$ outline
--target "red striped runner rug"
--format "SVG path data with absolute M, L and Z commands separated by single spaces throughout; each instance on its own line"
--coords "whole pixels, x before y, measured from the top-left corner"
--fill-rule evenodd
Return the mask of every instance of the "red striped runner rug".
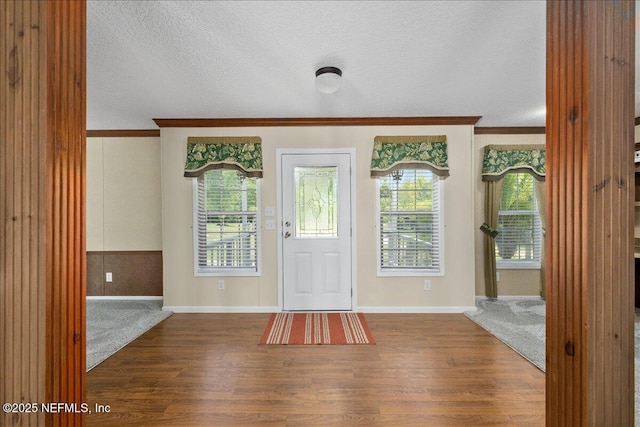
M 276 313 L 271 315 L 269 321 L 260 341 L 260 344 L 273 344 L 294 345 L 317 344 L 331 345 L 350 344 L 376 344 L 373 338 L 362 313 Z

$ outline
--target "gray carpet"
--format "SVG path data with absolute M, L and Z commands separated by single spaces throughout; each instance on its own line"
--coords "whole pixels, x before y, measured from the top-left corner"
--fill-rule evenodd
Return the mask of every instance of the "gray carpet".
M 463 313 L 469 318 L 488 331 L 542 370 L 545 371 L 545 302 L 540 299 L 516 300 L 490 300 L 483 298 L 476 300 L 478 311 Z M 635 424 L 640 426 L 640 309 L 635 309 Z
M 542 370 L 545 370 L 545 303 L 542 299 L 512 300 L 501 300 L 476 299 L 477 311 L 463 313 L 469 318 L 481 326 Z
M 97 365 L 163 320 L 173 313 L 169 311 L 162 311 L 162 302 L 158 300 L 88 300 L 86 306 L 87 330 L 86 363 L 88 371 Z

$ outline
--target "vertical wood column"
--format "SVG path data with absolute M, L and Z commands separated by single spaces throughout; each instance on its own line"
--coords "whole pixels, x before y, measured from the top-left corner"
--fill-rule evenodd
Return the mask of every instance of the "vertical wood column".
M 630 1 L 611 1 L 549 0 L 547 14 L 547 264 L 547 339 L 546 422 L 547 426 L 628 426 L 634 424 L 634 346 L 633 263 L 634 180 L 633 172 L 634 118 L 634 3 Z
M 85 278 L 86 264 L 84 227 L 86 94 L 86 6 L 84 1 L 65 0 L 61 1 L 8 0 L 0 3 L 0 324 L 0 402 L 37 403 L 60 402 L 79 405 L 85 401 Z M 86 418 L 71 405 L 57 413 L 44 414 L 39 405 L 37 413 L 0 413 L 0 426 L 83 425 Z

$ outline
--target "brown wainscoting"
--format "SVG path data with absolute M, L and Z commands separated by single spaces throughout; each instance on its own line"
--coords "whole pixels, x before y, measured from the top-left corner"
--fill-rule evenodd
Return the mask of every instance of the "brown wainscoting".
M 105 282 L 104 267 L 104 257 L 102 252 L 87 252 L 87 267 L 86 296 L 104 296 L 104 286 Z
M 163 282 L 162 251 L 93 251 L 87 253 L 87 296 L 163 296 Z M 106 272 L 112 272 L 112 282 L 106 282 Z

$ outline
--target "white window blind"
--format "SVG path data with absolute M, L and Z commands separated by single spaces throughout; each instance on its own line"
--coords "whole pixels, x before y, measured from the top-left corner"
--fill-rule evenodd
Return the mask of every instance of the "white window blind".
M 378 189 L 379 203 L 379 217 L 380 271 L 411 271 L 440 273 L 442 268 L 440 189 L 439 178 L 428 170 L 401 170 L 379 179 Z
M 196 269 L 197 273 L 213 273 L 227 271 L 240 271 L 253 272 L 257 271 L 258 261 L 257 207 L 258 193 L 256 178 L 246 178 L 234 170 L 212 170 L 206 172 L 197 179 L 196 210 L 197 229 L 195 235 Z
M 542 241 L 541 226 L 535 195 L 535 182 L 533 176 L 527 173 L 509 173 L 503 178 L 503 182 L 497 228 L 498 234 L 495 239 L 496 260 L 499 267 L 505 268 L 528 264 L 532 267 L 539 266 Z

